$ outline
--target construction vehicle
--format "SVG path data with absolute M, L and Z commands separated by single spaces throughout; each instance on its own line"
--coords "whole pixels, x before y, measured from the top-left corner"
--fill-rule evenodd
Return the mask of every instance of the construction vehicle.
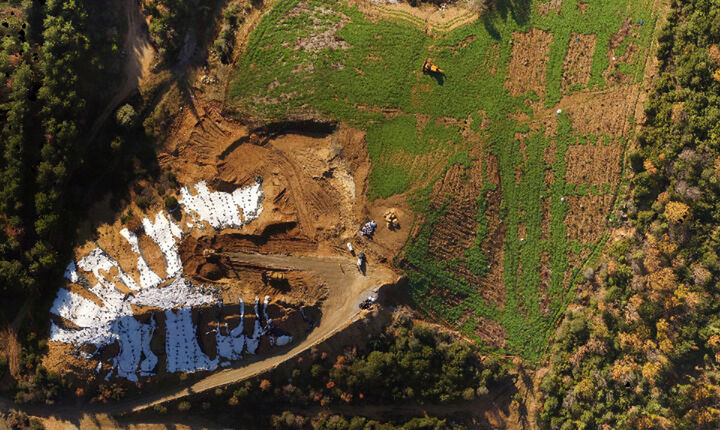
M 422 69 L 423 73 L 438 74 L 444 74 L 444 70 L 441 69 L 436 65 L 431 62 L 430 58 L 427 58 L 423 64 Z
M 359 304 L 359 308 L 364 310 L 368 310 L 372 308 L 372 307 L 375 303 L 376 299 L 373 297 L 371 297 L 364 300 Z
M 361 236 L 365 236 L 371 238 L 373 238 L 372 237 L 377 226 L 377 224 L 374 220 L 370 220 L 362 226 L 360 232 Z
M 358 254 L 357 266 L 359 270 L 362 270 L 365 260 L 365 256 L 364 252 L 360 251 Z
M 395 209 L 390 209 L 385 213 L 384 218 L 387 224 L 387 228 L 390 230 L 393 230 L 399 227 L 399 222 Z
M 287 283 L 287 277 L 284 272 L 276 271 L 266 271 L 262 273 L 262 279 L 264 283 L 269 284 L 278 284 Z

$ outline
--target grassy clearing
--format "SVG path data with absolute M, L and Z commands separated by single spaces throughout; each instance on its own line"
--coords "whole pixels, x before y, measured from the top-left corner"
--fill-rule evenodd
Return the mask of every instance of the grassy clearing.
M 570 195 L 606 194 L 616 190 L 618 183 L 595 186 L 565 183 L 565 151 L 577 141 L 597 141 L 598 136 L 579 136 L 564 113 L 558 116 L 558 130 L 549 137 L 514 119 L 521 111 L 533 119 L 530 101 L 552 107 L 568 92 L 602 89 L 608 85 L 604 77 L 611 66 L 608 51 L 612 37 L 628 18 L 633 23 L 643 20 L 645 25 L 633 25 L 631 35 L 616 48 L 614 55 L 622 56 L 632 43 L 638 49 L 631 61 L 617 68 L 639 83 L 655 21 L 649 0 L 612 0 L 588 3 L 587 11 L 580 12 L 577 0 L 564 0 L 560 14 L 551 11 L 546 18 L 538 13 L 536 5 L 528 10 L 502 3 L 501 9 L 474 23 L 454 30 L 437 39 L 427 35 L 409 20 L 371 22 L 358 10 L 342 2 L 281 0 L 258 26 L 236 72 L 227 100 L 250 114 L 268 120 L 280 120 L 311 110 L 366 130 L 368 149 L 374 167 L 370 179 L 371 199 L 414 190 L 414 207 L 426 219 L 416 239 L 408 244 L 405 255 L 412 296 L 427 313 L 444 320 L 479 341 L 476 331 L 479 316 L 500 323 L 508 334 L 504 351 L 537 360 L 545 346 L 547 337 L 572 294 L 565 282 L 565 272 L 579 273 L 580 267 L 568 267 L 568 253 L 577 247 L 595 249 L 596 244 L 569 243 L 564 222 L 569 207 L 560 197 Z M 506 230 L 503 267 L 505 302 L 502 306 L 484 302 L 478 288 L 452 271 L 462 261 L 475 275 L 486 275 L 489 257 L 480 248 L 488 231 L 486 195 L 495 188 L 487 179 L 478 202 L 478 232 L 473 244 L 461 258 L 448 262 L 435 261 L 427 255 L 434 223 L 440 222 L 446 206 L 432 207 L 428 191 L 443 169 L 432 172 L 426 160 L 438 160 L 447 167 L 458 162 L 468 167 L 487 160 L 468 158 L 471 145 L 461 137 L 469 131 L 483 144 L 483 150 L 498 158 L 503 201 L 499 213 Z M 536 27 L 554 33 L 546 70 L 546 86 L 544 99 L 532 92 L 514 98 L 504 87 L 514 32 L 524 32 Z M 564 59 L 572 32 L 596 35 L 589 86 L 575 85 L 564 94 L 561 85 Z M 315 50 L 297 49 L 296 40 L 332 30 L 348 45 L 338 49 L 317 45 Z M 550 255 L 549 311 L 542 311 L 538 292 L 541 257 L 544 251 Z M 427 56 L 447 71 L 442 78 L 421 74 L 420 67 Z M 542 233 L 542 201 L 547 197 L 550 203 L 550 231 L 545 240 Z M 552 144 L 556 150 L 553 163 L 546 166 L 542 153 Z M 544 181 L 547 170 L 552 170 L 555 179 L 547 186 Z M 526 135 L 522 143 L 515 138 L 517 132 Z M 600 136 L 602 144 L 610 142 L 611 136 Z

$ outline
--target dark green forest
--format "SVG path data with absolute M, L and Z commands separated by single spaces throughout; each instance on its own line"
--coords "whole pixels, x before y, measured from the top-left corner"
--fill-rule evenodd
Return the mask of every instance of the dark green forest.
M 720 420 L 720 330 L 718 285 L 720 240 L 720 198 L 720 96 L 720 6 L 707 0 L 675 0 L 658 41 L 659 72 L 645 108 L 647 119 L 629 159 L 633 171 L 631 192 L 623 206 L 628 234 L 611 244 L 592 284 L 581 298 L 583 307 L 569 313 L 557 332 L 549 354 L 551 369 L 542 382 L 543 405 L 539 418 L 546 428 L 716 428 Z
M 76 206 L 85 202 L 90 187 L 85 183 L 86 165 L 90 155 L 102 156 L 101 144 L 91 148 L 87 138 L 87 131 L 98 103 L 97 92 L 102 81 L 117 74 L 111 46 L 119 44 L 117 36 L 113 37 L 102 31 L 102 19 L 90 26 L 88 18 L 89 9 L 99 14 L 104 2 L 64 1 L 49 0 L 45 3 L 25 1 L 3 17 L 3 39 L 0 68 L 6 79 L 2 96 L 2 159 L 0 164 L 2 179 L 0 206 L 0 279 L 2 315 L 6 322 L 12 319 L 26 299 L 51 292 L 73 241 L 75 216 L 83 212 Z

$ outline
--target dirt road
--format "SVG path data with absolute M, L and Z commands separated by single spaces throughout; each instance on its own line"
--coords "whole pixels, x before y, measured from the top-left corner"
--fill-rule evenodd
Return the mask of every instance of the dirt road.
M 105 412 L 114 413 L 143 410 L 154 405 L 212 389 L 249 378 L 267 371 L 296 356 L 309 348 L 322 342 L 357 319 L 362 313 L 358 305 L 373 293 L 379 286 L 396 282 L 399 276 L 384 266 L 369 264 L 365 275 L 361 274 L 355 265 L 355 259 L 348 257 L 331 257 L 266 255 L 235 252 L 224 254 L 235 262 L 233 263 L 277 269 L 287 269 L 307 271 L 327 282 L 328 296 L 322 306 L 323 315 L 318 326 L 306 338 L 275 355 L 256 357 L 239 363 L 237 368 L 220 371 L 190 385 L 170 392 L 109 406 Z
M 88 140 L 92 141 L 102 126 L 118 105 L 135 91 L 141 81 L 149 75 L 151 64 L 155 55 L 155 51 L 149 41 L 145 27 L 146 23 L 140 9 L 139 0 L 124 0 L 124 7 L 126 11 L 127 30 L 123 47 L 126 56 L 123 70 L 125 79 L 115 95 L 109 102 L 106 107 L 94 123 Z
M 96 414 L 117 414 L 144 410 L 155 405 L 244 380 L 270 370 L 291 359 L 313 346 L 317 345 L 345 328 L 360 317 L 363 312 L 359 307 L 360 302 L 373 295 L 378 287 L 398 281 L 399 275 L 386 267 L 369 262 L 364 275 L 358 270 L 352 257 L 335 257 L 268 255 L 233 252 L 224 254 L 237 264 L 276 269 L 283 269 L 307 271 L 326 282 L 328 290 L 328 297 L 322 305 L 322 317 L 318 326 L 299 342 L 283 348 L 276 348 L 274 354 L 259 356 L 252 356 L 238 363 L 236 368 L 231 368 L 211 374 L 199 381 L 164 392 L 108 405 L 87 405 L 80 407 L 69 405 L 12 405 L 12 407 L 22 410 L 33 416 L 42 417 L 52 417 L 74 421 Z M 0 397 L 0 409 L 11 407 L 11 402 Z

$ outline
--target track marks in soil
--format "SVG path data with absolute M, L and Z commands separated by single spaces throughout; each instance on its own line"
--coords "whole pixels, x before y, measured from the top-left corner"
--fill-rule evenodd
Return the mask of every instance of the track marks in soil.
M 432 199 L 435 205 L 440 206 L 443 202 L 448 201 L 445 215 L 438 221 L 433 230 L 430 241 L 429 254 L 438 261 L 446 262 L 456 258 L 462 258 L 465 251 L 471 247 L 474 242 L 477 231 L 477 198 L 482 187 L 482 172 L 472 170 L 468 172 L 462 165 L 456 164 L 449 168 L 443 179 L 436 183 Z M 467 174 L 468 180 L 464 179 Z

